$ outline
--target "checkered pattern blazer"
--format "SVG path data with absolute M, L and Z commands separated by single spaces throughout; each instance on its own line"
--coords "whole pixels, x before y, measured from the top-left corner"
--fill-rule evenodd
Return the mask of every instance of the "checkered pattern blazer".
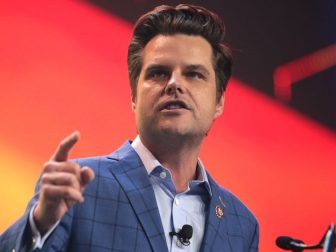
M 87 186 L 85 193 L 85 202 L 74 206 L 62 219 L 60 223 L 44 244 L 42 251 L 54 252 L 59 251 L 82 252 L 139 251 L 143 252 L 152 251 L 161 252 L 168 251 L 158 208 L 152 186 L 147 173 L 140 159 L 129 143 L 127 142 L 119 149 L 110 155 L 101 157 L 81 159 L 76 161 L 82 166 L 90 166 L 95 172 L 96 176 L 93 182 Z M 259 233 L 257 221 L 247 208 L 232 194 L 218 186 L 209 175 L 209 180 L 212 191 L 212 198 L 208 207 L 204 238 L 202 244 L 201 251 L 246 252 L 258 252 L 258 243 Z M 38 194 L 30 202 L 24 216 L 0 236 L 0 252 L 15 251 L 24 251 L 27 243 L 31 238 L 28 218 L 31 207 L 37 202 Z M 36 191 L 40 188 L 37 184 Z M 223 214 L 217 210 L 223 210 Z

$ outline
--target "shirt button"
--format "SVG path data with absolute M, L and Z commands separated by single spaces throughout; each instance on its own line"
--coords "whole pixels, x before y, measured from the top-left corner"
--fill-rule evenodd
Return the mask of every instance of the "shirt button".
M 163 179 L 166 178 L 166 172 L 164 171 L 160 173 L 160 177 Z
M 12 249 L 11 252 L 16 252 L 16 250 L 14 249 Z
M 178 206 L 180 203 L 179 199 L 175 198 L 175 204 Z

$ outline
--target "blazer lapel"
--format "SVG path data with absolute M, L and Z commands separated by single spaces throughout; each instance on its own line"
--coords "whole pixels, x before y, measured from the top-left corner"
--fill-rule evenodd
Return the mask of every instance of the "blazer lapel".
M 202 245 L 200 251 L 208 252 L 209 251 L 233 251 L 230 245 L 230 242 L 228 236 L 228 224 L 229 226 L 227 215 L 230 214 L 230 201 L 220 194 L 220 188 L 212 178 L 208 174 L 208 178 L 210 183 L 212 194 L 208 210 L 205 229 L 205 233 L 203 239 Z M 220 247 L 217 246 L 221 243 Z
M 124 145 L 110 156 L 107 158 L 117 160 L 117 166 L 110 170 L 118 181 L 125 192 L 147 236 L 154 251 L 168 251 L 162 224 L 153 188 L 150 181 L 146 170 L 137 154 L 128 141 Z

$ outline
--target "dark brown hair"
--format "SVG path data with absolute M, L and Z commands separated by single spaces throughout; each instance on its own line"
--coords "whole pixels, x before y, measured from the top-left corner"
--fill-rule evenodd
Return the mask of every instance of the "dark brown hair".
M 134 27 L 132 38 L 128 50 L 128 70 L 132 93 L 132 97 L 136 98 L 136 89 L 139 76 L 143 65 L 142 52 L 148 42 L 158 34 L 167 35 L 181 34 L 202 36 L 210 43 L 213 53 L 213 64 L 216 75 L 217 98 L 219 99 L 225 90 L 229 79 L 231 75 L 231 69 L 232 59 L 230 50 L 223 42 L 225 31 L 224 24 L 221 18 L 216 14 L 202 7 L 198 6 L 184 4 L 180 4 L 175 7 L 165 5 L 159 6 L 139 18 Z

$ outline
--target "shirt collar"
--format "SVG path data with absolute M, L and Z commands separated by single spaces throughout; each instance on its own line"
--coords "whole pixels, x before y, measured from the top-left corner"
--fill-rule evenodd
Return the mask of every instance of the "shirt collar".
M 163 167 L 161 163 L 158 161 L 142 142 L 139 136 L 139 134 L 134 140 L 131 145 L 136 152 L 139 156 L 147 172 L 149 176 L 157 166 L 159 166 Z M 197 164 L 197 170 L 198 168 L 197 174 L 198 178 L 192 181 L 204 182 L 205 186 L 211 196 L 211 189 L 205 169 L 203 164 L 200 159 L 198 159 Z

